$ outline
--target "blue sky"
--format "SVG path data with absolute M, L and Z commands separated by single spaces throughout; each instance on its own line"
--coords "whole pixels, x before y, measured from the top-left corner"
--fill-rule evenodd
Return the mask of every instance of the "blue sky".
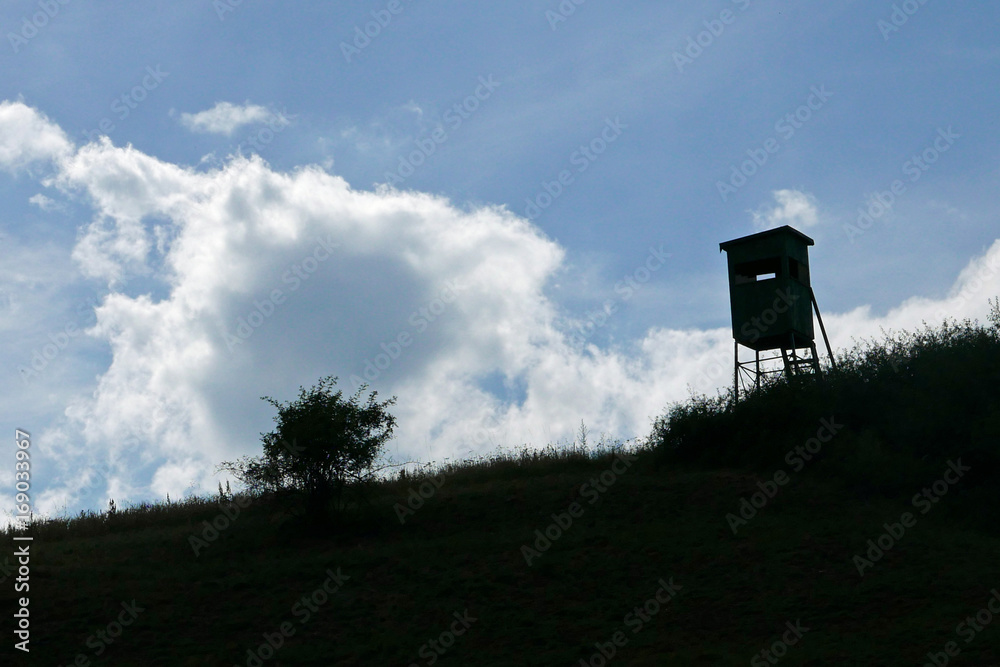
M 582 418 L 595 433 L 640 438 L 668 403 L 727 384 L 731 352 L 724 256 L 718 242 L 787 223 L 812 236 L 813 284 L 835 345 L 947 316 L 983 318 L 999 289 L 997 237 L 999 10 L 985 3 L 843 1 L 801 6 L 755 0 L 679 4 L 546 1 L 487 5 L 405 0 L 349 3 L 145 2 L 110 8 L 54 0 L 4 3 L 0 49 L 0 330 L 4 376 L 2 428 L 33 432 L 39 508 L 51 512 L 214 489 L 217 462 L 260 451 L 258 435 L 273 425 L 264 394 L 287 400 L 325 374 L 338 375 L 345 390 L 373 364 L 368 383 L 382 395 L 397 395 L 400 427 L 391 452 L 398 460 L 437 460 L 509 446 L 569 442 Z M 859 226 L 859 209 L 875 215 Z

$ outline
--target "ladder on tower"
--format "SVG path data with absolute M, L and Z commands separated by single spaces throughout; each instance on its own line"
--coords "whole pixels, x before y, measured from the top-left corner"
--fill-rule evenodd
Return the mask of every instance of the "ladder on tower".
M 819 376 L 821 374 L 818 356 L 815 343 L 811 343 L 809 348 L 811 355 L 799 355 L 799 350 L 794 347 L 788 350 L 782 348 L 781 353 L 784 364 L 786 376 L 790 379 L 797 376 L 809 374 Z

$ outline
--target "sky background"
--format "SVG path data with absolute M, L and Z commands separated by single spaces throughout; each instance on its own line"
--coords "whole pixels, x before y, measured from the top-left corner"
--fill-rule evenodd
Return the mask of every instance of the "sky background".
M 989 3 L 835 1 L 802 5 L 754 0 L 684 3 L 377 1 L 280 3 L 176 0 L 111 6 L 55 1 L 4 3 L 0 15 L 0 318 L 3 433 L 32 433 L 34 502 L 49 514 L 214 490 L 219 462 L 260 453 L 259 433 L 272 429 L 274 410 L 260 396 L 286 401 L 328 374 L 350 395 L 362 379 L 383 398 L 396 395 L 399 426 L 389 452 L 396 460 L 437 461 L 513 447 L 569 443 L 582 419 L 596 437 L 641 438 L 670 403 L 730 384 L 732 356 L 725 260 L 718 243 L 786 223 L 813 237 L 812 282 L 834 346 L 951 317 L 985 319 L 989 298 L 1000 294 L 998 229 L 1000 9 Z M 13 507 L 14 461 L 0 466 L 3 507 Z

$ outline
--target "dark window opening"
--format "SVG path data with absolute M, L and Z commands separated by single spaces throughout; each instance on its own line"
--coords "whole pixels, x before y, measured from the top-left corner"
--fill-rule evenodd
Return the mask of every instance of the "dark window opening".
M 790 258 L 789 261 L 789 273 L 792 278 L 804 284 L 808 284 L 809 280 L 808 275 L 808 266 L 805 264 Z
M 781 275 L 781 258 L 775 257 L 738 264 L 734 267 L 735 279 L 735 284 L 742 284 L 777 278 Z

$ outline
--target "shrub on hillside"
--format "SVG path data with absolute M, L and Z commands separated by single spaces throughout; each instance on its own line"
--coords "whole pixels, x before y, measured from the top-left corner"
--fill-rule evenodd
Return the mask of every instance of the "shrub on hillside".
M 362 402 L 363 385 L 352 397 L 345 399 L 342 391 L 333 391 L 337 378 L 331 376 L 321 379 L 317 385 L 309 390 L 301 388 L 298 400 L 283 404 L 270 397 L 261 397 L 279 410 L 274 419 L 278 427 L 270 433 L 261 434 L 264 452 L 261 457 L 245 457 L 237 461 L 223 462 L 218 468 L 232 474 L 255 494 L 300 495 L 305 496 L 308 514 L 314 518 L 325 518 L 331 508 L 338 513 L 346 507 L 348 490 L 356 490 L 375 479 L 386 444 L 391 438 L 396 419 L 387 410 L 395 401 L 395 397 L 383 402 L 376 401 L 377 393 L 373 392 Z

